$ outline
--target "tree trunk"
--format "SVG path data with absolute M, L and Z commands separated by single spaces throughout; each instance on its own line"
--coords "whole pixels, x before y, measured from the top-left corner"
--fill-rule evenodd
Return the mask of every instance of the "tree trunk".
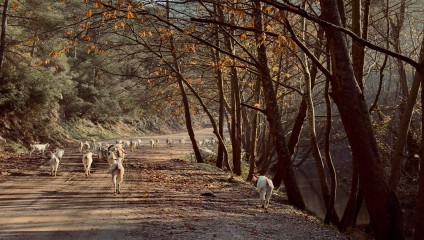
M 248 149 L 249 155 L 249 172 L 246 181 L 252 181 L 255 168 L 256 154 L 257 131 L 258 115 L 258 111 L 254 111 L 252 115 L 251 128 L 251 133 L 250 148 Z M 258 81 L 256 82 L 255 95 L 256 93 L 255 99 L 255 103 L 259 103 L 260 95 L 260 80 L 258 77 Z
M 4 56 L 5 51 L 6 47 L 6 40 L 5 42 L 6 36 L 7 17 L 7 13 L 9 0 L 4 0 L 3 4 L 3 8 L 1 26 L 0 45 L 0 72 L 2 72 L 2 67 Z
M 342 33 L 330 27 L 323 26 L 329 40 L 330 51 L 332 58 L 332 64 L 333 76 L 331 84 L 332 88 L 332 97 L 337 106 L 352 150 L 352 156 L 358 160 L 358 169 L 361 187 L 364 192 L 364 196 L 368 210 L 373 226 L 376 239 L 403 239 L 402 215 L 400 205 L 396 195 L 389 187 L 385 179 L 381 157 L 380 158 L 374 133 L 367 105 L 363 95 L 356 81 L 351 63 L 349 61 L 349 55 L 346 41 Z M 321 0 L 321 15 L 323 19 L 333 24 L 340 26 L 341 24 L 340 16 L 337 7 L 336 0 Z
M 311 89 L 311 83 L 310 74 L 306 63 L 304 68 L 305 74 L 304 73 L 305 79 L 305 84 L 304 97 L 306 100 L 307 107 L 308 109 L 307 120 L 309 128 L 309 132 L 310 142 L 312 150 L 312 154 L 314 158 L 319 179 L 320 183 L 321 191 L 324 201 L 326 207 L 330 206 L 329 205 L 330 195 L 326 178 L 325 173 L 324 165 L 321 154 L 319 148 L 315 130 L 315 116 L 313 103 Z M 331 209 L 326 209 L 329 211 Z
M 214 62 L 217 67 L 216 66 L 215 71 L 217 82 L 217 86 L 219 93 L 219 99 L 218 120 L 218 125 L 219 133 L 222 137 L 223 136 L 223 132 L 224 108 L 223 103 L 224 105 L 223 98 L 224 96 L 222 90 L 223 92 L 223 84 L 222 73 L 220 68 L 218 65 L 220 57 L 219 51 L 213 50 L 211 47 L 211 51 L 213 58 Z M 216 163 L 216 167 L 221 168 L 223 167 L 223 150 L 220 144 L 218 146 Z
M 219 131 L 218 127 L 212 115 L 205 105 L 203 100 L 202 99 L 195 90 L 186 80 L 182 78 L 183 81 L 197 99 L 199 103 L 202 107 L 204 111 L 207 115 L 211 123 L 214 130 L 213 131 L 218 140 L 219 145 L 223 148 L 224 160 L 229 158 L 228 157 L 228 152 L 226 148 L 224 143 L 224 139 L 223 135 L 220 134 Z M 227 169 L 231 172 L 232 170 L 230 166 L 228 161 L 224 161 L 224 163 Z
M 364 91 L 363 76 L 364 54 L 364 49 L 365 49 L 364 45 L 356 41 L 353 41 L 352 46 L 352 63 L 354 71 L 355 77 L 358 83 L 361 90 Z M 361 0 L 353 0 L 352 3 L 352 30 L 356 35 L 361 36 Z
M 333 219 L 337 218 L 336 224 L 339 225 L 340 223 L 337 213 L 334 208 L 336 199 L 337 183 L 337 179 L 336 172 L 331 155 L 330 150 L 330 137 L 332 117 L 332 111 L 330 99 L 329 94 L 329 88 L 330 80 L 328 77 L 326 80 L 324 96 L 326 105 L 326 122 L 324 142 L 324 147 L 325 155 L 327 166 L 329 170 L 331 183 L 330 193 L 330 197 L 328 202 L 327 211 L 325 216 L 324 223 L 330 224 Z M 330 58 L 327 61 L 327 69 L 330 69 L 331 66 L 330 62 Z
M 232 150 L 233 170 L 235 175 L 241 175 L 241 116 L 239 83 L 238 72 L 234 65 L 230 67 L 231 78 L 231 129 L 230 129 L 232 144 Z M 233 41 L 226 33 L 224 39 L 226 46 L 232 54 L 235 54 L 235 49 Z M 225 21 L 224 14 L 222 10 L 218 8 L 219 15 L 221 19 L 221 21 Z M 234 13 L 230 13 L 230 23 L 234 22 Z M 231 30 L 229 34 L 233 35 Z M 234 57 L 232 60 L 235 61 Z
M 258 116 L 259 122 L 259 137 L 257 154 L 258 156 L 257 167 L 257 171 L 259 175 L 263 172 L 264 167 L 267 163 L 269 152 L 269 145 L 273 144 L 272 143 L 270 139 L 269 134 L 267 134 L 267 126 L 266 122 L 265 117 L 264 115 L 260 115 Z
M 399 115 L 399 124 L 396 143 L 391 158 L 392 167 L 391 172 L 390 180 L 389 182 L 392 189 L 396 189 L 401 177 L 401 170 L 403 166 L 404 158 L 404 152 L 407 141 L 406 141 L 409 130 L 410 118 L 412 115 L 407 114 L 410 110 L 411 106 L 409 101 L 413 100 L 415 106 L 416 97 L 419 90 L 414 88 L 419 87 L 419 82 L 415 83 L 411 88 L 412 100 L 408 92 L 408 88 L 406 72 L 404 64 L 400 59 L 396 59 L 395 62 L 398 69 L 400 92 Z M 389 17 L 389 21 L 392 29 L 391 33 L 393 46 L 396 53 L 402 53 L 400 39 L 402 29 L 404 24 L 406 3 L 406 0 L 401 0 L 400 4 L 399 13 L 396 13 L 396 22 Z
M 423 142 L 424 136 L 424 127 L 422 127 L 421 140 L 422 138 L 421 145 L 420 165 L 419 178 L 419 186 L 416 206 L 415 209 L 415 239 L 420 240 L 424 239 L 424 140 Z M 424 89 L 422 86 L 421 91 L 421 106 L 424 106 Z M 424 108 L 421 108 L 421 118 L 422 126 L 424 126 Z M 424 70 L 421 70 L 421 85 L 424 86 Z M 422 53 L 423 49 L 421 52 Z
M 406 0 L 401 0 L 400 5 L 399 13 L 396 13 L 396 24 L 395 22 L 391 20 L 390 22 L 392 27 L 392 31 L 391 36 L 392 34 L 393 41 L 392 41 L 394 49 L 395 52 L 400 54 L 402 53 L 401 46 L 400 37 L 402 29 L 404 24 L 406 5 Z M 401 105 L 402 105 L 405 101 L 408 95 L 408 91 L 407 78 L 405 69 L 404 64 L 401 59 L 396 59 L 395 62 L 397 66 L 399 74 L 400 81 L 401 97 Z M 400 111 L 402 115 L 403 112 L 403 106 L 401 106 Z
M 338 228 L 341 232 L 345 232 L 348 228 L 348 227 L 353 226 L 354 222 L 354 215 L 357 203 L 359 188 L 359 175 L 357 163 L 354 160 L 352 163 L 352 171 L 351 186 L 350 191 L 349 198 L 344 211 L 342 218 L 338 227 Z
M 300 57 L 303 64 L 303 68 L 305 81 L 304 86 L 304 97 L 307 107 L 307 121 L 309 128 L 309 135 L 313 158 L 314 158 L 319 180 L 320 184 L 321 192 L 326 207 L 330 206 L 329 205 L 330 194 L 329 192 L 327 180 L 325 174 L 324 163 L 319 149 L 319 145 L 318 140 L 316 135 L 315 116 L 312 94 L 312 85 L 311 75 L 309 71 L 309 66 L 305 52 Z M 305 37 L 306 27 L 304 18 L 302 18 L 302 33 L 301 37 L 302 41 L 305 41 Z M 303 9 L 305 4 L 303 3 Z M 326 210 L 329 211 L 329 209 Z M 333 209 L 330 210 L 333 211 Z
M 219 130 L 218 131 L 220 136 L 224 137 L 224 113 L 225 109 L 224 106 L 225 98 L 224 93 L 223 76 L 222 71 L 220 65 L 220 53 L 218 50 L 212 51 L 212 55 L 216 66 L 215 71 L 217 78 L 217 85 L 219 93 L 219 105 L 218 126 Z M 216 166 L 219 168 L 223 168 L 223 161 L 229 166 L 228 159 L 228 154 L 224 154 L 225 145 L 219 144 L 218 147 Z M 218 27 L 216 27 L 215 32 L 215 42 L 216 46 L 220 47 Z M 214 4 L 214 12 L 218 15 L 216 3 Z M 223 157 L 226 156 L 226 159 Z
M 293 155 L 296 144 L 297 145 L 304 121 L 306 117 L 307 107 L 305 98 L 302 98 L 302 101 L 299 108 L 298 113 L 295 120 L 288 142 L 288 146 L 290 154 Z M 324 32 L 322 28 L 321 27 L 318 31 L 317 36 L 318 39 L 315 45 L 317 50 L 314 53 L 318 60 L 320 56 L 322 51 L 320 50 L 319 45 L 321 45 L 324 36 Z M 316 78 L 318 71 L 317 66 L 313 65 L 310 72 L 311 80 L 311 87 L 313 90 L 315 83 Z
M 275 149 L 272 138 L 271 134 L 267 134 L 269 135 L 266 135 L 265 147 L 265 151 L 263 157 L 263 161 L 258 168 L 258 174 L 261 175 L 266 174 L 269 168 L 270 159 L 275 153 Z
M 339 226 L 339 230 L 343 232 L 355 224 L 354 217 L 355 219 L 355 211 L 359 203 L 357 202 L 358 196 L 362 195 L 358 193 L 361 191 L 359 184 L 358 160 L 354 158 L 352 160 L 352 178 L 349 198 L 343 215 Z M 364 45 L 356 41 L 353 41 L 352 48 L 352 63 L 354 74 L 359 86 L 360 90 L 364 93 L 363 74 L 363 67 L 364 63 L 365 49 Z M 361 31 L 362 27 L 361 26 L 361 0 L 354 0 L 352 3 L 352 31 L 359 36 L 367 36 L 368 27 L 367 22 L 368 14 L 364 14 L 364 22 L 362 34 Z M 365 12 L 368 12 L 367 8 L 369 8 L 369 1 L 365 5 Z
M 169 40 L 173 61 L 174 68 L 176 72 L 176 76 L 181 95 L 184 108 L 186 126 L 189 137 L 192 143 L 193 148 L 196 159 L 197 162 L 202 163 L 204 162 L 200 153 L 195 136 L 192 124 L 190 111 L 189 104 L 185 90 L 183 85 L 183 81 L 177 56 L 177 49 L 175 48 L 174 39 L 172 35 L 171 35 Z M 166 7 L 167 19 L 169 19 L 169 1 L 166 2 Z
M 339 12 L 341 20 L 342 26 L 345 27 L 346 27 L 346 14 L 344 0 L 337 0 L 337 5 Z
M 405 146 L 412 116 L 412 114 L 416 101 L 420 85 L 424 76 L 420 72 L 418 69 L 415 73 L 410 93 L 409 93 L 404 111 L 401 117 L 397 140 L 392 158 L 392 165 L 390 178 L 389 182 L 392 189 L 395 190 L 400 182 L 403 156 Z M 424 40 L 423 38 L 421 45 L 419 60 L 420 64 L 424 62 Z M 423 65 L 421 65 L 421 70 L 423 69 Z
M 231 93 L 232 97 L 231 104 L 231 128 L 232 150 L 232 154 L 233 166 L 234 174 L 241 175 L 241 135 L 240 126 L 241 128 L 240 122 L 241 118 L 240 117 L 240 101 L 238 81 L 238 75 L 236 67 L 231 67 Z
M 285 188 L 289 202 L 299 209 L 305 209 L 305 205 L 297 184 L 289 151 L 287 146 L 283 129 L 281 123 L 281 117 L 275 92 L 268 64 L 268 58 L 267 56 L 265 42 L 261 33 L 256 32 L 255 34 L 256 38 L 257 50 L 260 76 L 264 93 L 267 119 L 269 123 L 270 130 L 274 143 L 278 159 L 277 167 L 277 171 L 273 179 L 274 185 L 277 189 L 283 180 Z M 255 28 L 263 32 L 261 5 L 259 1 L 255 0 L 254 3 L 255 4 L 254 13 L 256 17 L 255 22 Z
M 242 121 L 241 119 L 242 126 L 241 131 L 242 129 L 241 149 L 245 149 L 247 155 L 248 153 L 249 155 L 249 151 L 251 143 L 251 136 L 252 126 L 248 119 L 247 108 L 242 108 L 241 111 L 241 115 Z M 240 95 L 241 99 L 241 103 L 244 103 L 245 101 L 243 95 Z

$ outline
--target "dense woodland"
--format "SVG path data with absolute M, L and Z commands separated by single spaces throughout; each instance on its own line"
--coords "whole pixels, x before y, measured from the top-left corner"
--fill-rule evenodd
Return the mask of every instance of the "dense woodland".
M 271 174 L 275 186 L 283 186 L 289 202 L 300 210 L 306 208 L 295 177 L 295 168 L 306 160 L 313 161 L 320 180 L 321 191 L 326 207 L 325 224 L 333 224 L 344 232 L 355 226 L 360 205 L 366 205 L 370 217 L 369 232 L 377 239 L 424 238 L 424 178 L 422 137 L 424 132 L 421 106 L 424 98 L 419 86 L 424 80 L 424 4 L 417 0 L 347 0 L 294 1 L 252 0 L 198 0 L 176 1 L 84 0 L 3 0 L 2 5 L 0 47 L 0 132 L 2 136 L 24 144 L 34 141 L 63 138 L 67 136 L 65 127 L 82 120 L 104 126 L 126 121 L 153 125 L 158 118 L 174 126 L 184 126 L 189 135 L 197 162 L 203 162 L 193 127 L 200 121 L 212 126 L 218 142 L 216 166 L 251 180 L 254 175 Z M 343 214 L 338 216 L 334 209 L 337 186 L 340 178 L 347 178 L 350 197 Z M 336 168 L 341 159 L 349 164 L 347 172 Z M 412 225 L 404 224 L 405 217 L 414 219 Z M 228 128 L 229 138 L 223 135 Z

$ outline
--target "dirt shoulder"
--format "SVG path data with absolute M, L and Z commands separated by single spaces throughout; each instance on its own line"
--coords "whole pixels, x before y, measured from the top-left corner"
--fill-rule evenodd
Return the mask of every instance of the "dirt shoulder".
M 226 172 L 206 164 L 191 163 L 187 155 L 190 151 L 189 147 L 176 146 L 169 148 L 162 143 L 158 148 L 151 149 L 147 144 L 149 138 L 141 138 L 144 144 L 141 148 L 127 154 L 125 179 L 121 195 L 113 196 L 110 176 L 107 172 L 107 163 L 95 161 L 92 173 L 88 178 L 84 176 L 79 152 L 74 148 L 67 148 L 56 179 L 48 175 L 49 171 L 44 159 L 34 157 L 30 163 L 27 157 L 5 159 L 1 159 L 2 176 L 0 203 L 2 210 L 0 214 L 0 239 L 168 239 L 346 239 L 348 238 L 323 225 L 317 219 L 286 204 L 284 197 L 274 195 L 271 199 L 270 207 L 268 213 L 259 207 L 258 195 L 254 186 L 231 179 Z M 162 141 L 167 137 L 178 139 L 179 135 L 159 136 Z M 25 168 L 20 165 L 29 165 L 34 166 Z

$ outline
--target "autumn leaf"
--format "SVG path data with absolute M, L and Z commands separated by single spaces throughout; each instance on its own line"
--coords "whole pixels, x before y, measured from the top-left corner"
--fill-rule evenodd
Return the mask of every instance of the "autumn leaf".
M 289 44 L 291 48 L 291 49 L 295 50 L 297 45 L 296 44 L 295 42 L 291 40 L 290 42 L 289 40 Z
M 272 8 L 272 6 L 266 6 L 265 9 L 265 11 L 270 11 Z
M 94 5 L 95 8 L 103 8 L 102 2 L 104 1 L 102 0 L 95 0 Z
M 188 79 L 187 82 L 191 84 L 193 83 L 193 80 L 192 79 Z
M 278 36 L 278 37 L 280 41 L 281 42 L 286 45 L 287 45 L 288 41 L 287 43 L 287 38 L 285 36 L 281 35 Z
M 272 30 L 271 29 L 271 26 L 269 25 L 267 25 L 265 29 L 268 31 Z
M 244 16 L 244 14 L 245 14 L 243 10 L 236 10 L 236 14 L 240 17 Z
M 133 12 L 129 11 L 127 13 L 127 18 L 130 19 L 137 17 L 136 16 Z
M 242 40 L 246 39 L 247 36 L 246 33 L 244 33 L 240 35 L 240 37 Z
M 16 2 L 13 2 L 11 5 L 12 9 L 17 9 L 19 6 L 20 5 Z
M 121 27 L 124 28 L 125 28 L 125 22 L 121 21 L 120 24 Z
M 93 14 L 91 9 L 87 10 L 86 9 L 85 14 L 86 16 L 91 17 L 92 15 Z

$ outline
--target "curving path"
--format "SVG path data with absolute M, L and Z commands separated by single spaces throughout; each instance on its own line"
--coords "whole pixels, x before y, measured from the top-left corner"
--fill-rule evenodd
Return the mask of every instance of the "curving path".
M 177 141 L 182 134 L 157 136 L 161 141 L 158 148 L 151 149 L 148 143 L 149 137 L 142 138 L 143 146 L 132 153 L 127 150 L 126 173 L 121 195 L 113 196 L 111 177 L 107 172 L 108 165 L 104 162 L 94 161 L 91 176 L 85 177 L 81 162 L 81 156 L 76 147 L 67 148 L 56 178 L 49 176 L 49 169 L 47 165 L 41 165 L 38 169 L 14 176 L 7 181 L 0 183 L 0 239 L 103 239 L 282 239 L 345 239 L 345 237 L 326 227 L 321 226 L 316 219 L 285 205 L 283 197 L 273 196 L 269 213 L 265 213 L 258 205 L 258 196 L 253 186 L 230 179 L 228 174 L 207 164 L 191 164 L 189 154 L 191 150 L 189 146 L 176 146 L 169 148 L 164 145 L 164 140 L 169 137 Z M 202 138 L 211 136 L 211 129 L 196 132 Z

